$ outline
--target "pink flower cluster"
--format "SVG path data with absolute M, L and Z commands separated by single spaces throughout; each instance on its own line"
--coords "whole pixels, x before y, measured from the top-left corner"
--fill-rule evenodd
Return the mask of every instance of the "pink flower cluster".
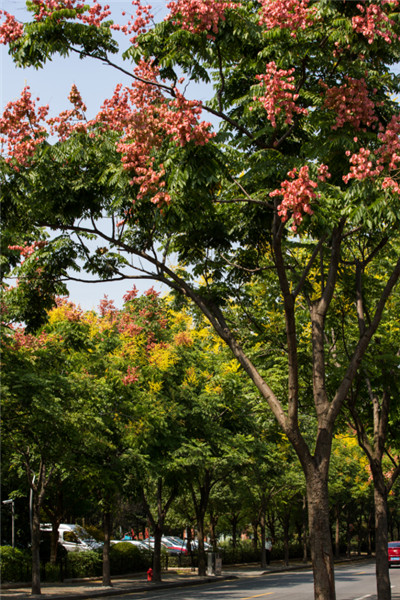
M 109 316 L 113 317 L 117 312 L 115 305 L 113 300 L 109 300 L 107 295 L 104 295 L 103 299 L 100 300 L 99 305 L 99 313 L 101 317 Z
M 137 374 L 138 369 L 135 367 L 128 366 L 126 376 L 122 379 L 122 383 L 125 385 L 129 385 L 134 383 L 138 381 L 139 377 Z
M 37 249 L 41 249 L 47 245 L 47 241 L 42 240 L 40 241 L 35 241 L 29 245 L 26 241 L 23 246 L 19 245 L 13 245 L 7 246 L 11 250 L 18 250 L 21 256 L 25 259 L 31 256 Z M 22 259 L 21 264 L 25 261 Z
M 77 322 L 81 320 L 84 313 L 80 305 L 77 305 L 66 297 L 56 297 L 56 303 L 57 307 L 63 309 L 63 315 L 68 321 L 73 322 Z
M 9 327 L 14 330 L 14 334 L 12 338 L 12 345 L 15 349 L 19 349 L 23 348 L 26 350 L 33 350 L 37 349 L 44 348 L 47 344 L 52 338 L 44 331 L 38 335 L 30 334 L 26 333 L 25 328 L 18 326 L 13 326 L 13 324 L 9 324 Z
M 291 215 L 293 218 L 293 223 L 290 229 L 295 232 L 302 221 L 304 213 L 311 215 L 313 214 L 310 204 L 317 196 L 315 190 L 318 186 L 318 183 L 312 180 L 309 175 L 309 168 L 305 164 L 299 171 L 295 168 L 287 174 L 289 178 L 282 182 L 280 188 L 276 189 L 268 194 L 272 197 L 282 196 L 282 201 L 278 208 L 278 214 L 281 218 L 282 222 L 286 222 Z M 324 181 L 331 176 L 326 165 L 321 165 L 318 170 L 318 180 Z
M 23 25 L 17 21 L 15 17 L 7 12 L 0 10 L 0 16 L 4 15 L 4 22 L 0 26 L 0 44 L 8 44 L 18 39 L 23 36 L 24 30 Z
M 378 120 L 375 111 L 375 104 L 369 97 L 367 85 L 365 80 L 346 77 L 346 81 L 343 85 L 330 88 L 322 81 L 320 83 L 326 90 L 324 104 L 327 108 L 332 110 L 336 115 L 336 122 L 332 129 L 338 129 L 348 123 L 356 129 L 360 129 L 362 124 L 369 127 Z
M 135 34 L 130 39 L 131 44 L 135 44 L 138 36 L 146 32 L 149 25 L 152 22 L 153 16 L 150 11 L 152 6 L 148 5 L 142 6 L 141 0 L 133 0 L 132 5 L 137 7 L 136 10 L 136 17 L 132 14 L 126 25 L 112 24 L 111 29 L 123 32 L 126 35 Z M 122 16 L 125 16 L 126 12 L 122 12 Z
M 398 168 L 398 164 L 400 161 L 400 142 L 399 138 L 400 132 L 400 115 L 394 115 L 391 119 L 386 129 L 378 134 L 378 138 L 382 145 L 377 152 L 379 164 L 387 164 L 390 171 Z
M 343 176 L 343 180 L 346 184 L 352 179 L 362 180 L 370 177 L 374 177 L 380 174 L 384 167 L 374 165 L 370 150 L 362 147 L 357 154 L 353 154 L 350 158 L 350 162 L 351 164 L 350 171 L 347 175 Z M 347 156 L 351 155 L 351 151 L 346 151 Z
M 134 285 L 132 289 L 133 290 L 128 291 L 123 297 L 124 304 L 125 303 L 130 302 L 136 298 L 138 294 L 138 290 L 136 286 Z
M 175 89 L 175 99 L 167 101 L 156 84 L 158 71 L 154 66 L 142 61 L 135 70 L 135 74 L 139 79 L 130 89 L 117 86 L 113 97 L 105 102 L 95 120 L 88 124 L 98 123 L 103 128 L 121 132 L 122 136 L 116 148 L 122 155 L 122 161 L 126 169 L 134 173 L 132 183 L 139 186 L 138 199 L 151 193 L 153 204 L 169 203 L 171 196 L 165 191 L 164 170 L 162 163 L 157 166 L 154 152 L 161 148 L 167 136 L 175 142 L 181 145 L 191 142 L 201 145 L 206 143 L 214 134 L 209 131 L 210 123 L 198 121 L 201 113 L 201 103 L 187 100 Z
M 30 159 L 33 155 L 37 146 L 43 142 L 47 134 L 45 123 L 49 108 L 48 106 L 42 106 L 36 109 L 35 101 L 31 99 L 31 95 L 29 85 L 23 89 L 20 99 L 14 102 L 9 102 L 6 106 L 3 114 L 0 120 L 0 145 L 6 148 L 6 161 L 11 162 L 14 160 L 20 165 L 24 166 L 28 164 Z
M 102 6 L 95 0 L 93 0 L 93 6 L 89 8 L 88 12 L 85 15 L 86 4 L 82 2 L 77 2 L 77 0 L 32 0 L 32 5 L 36 7 L 35 20 L 39 22 L 51 17 L 55 12 L 66 9 L 79 11 L 72 18 L 76 18 L 89 25 L 100 27 L 102 21 L 106 19 L 111 13 L 109 5 Z
M 183 28 L 193 33 L 200 33 L 207 31 L 217 34 L 218 30 L 219 22 L 225 20 L 225 11 L 233 8 L 237 8 L 238 4 L 230 1 L 210 0 L 174 0 L 166 5 L 171 11 L 165 20 L 172 20 Z M 209 37 L 213 37 L 210 33 Z
M 393 116 L 386 129 L 378 134 L 378 138 L 381 144 L 375 152 L 374 156 L 368 148 L 361 147 L 360 150 L 352 155 L 350 151 L 346 151 L 346 155 L 350 157 L 350 172 L 342 178 L 346 184 L 352 179 L 362 180 L 379 176 L 384 172 L 385 168 L 390 172 L 398 169 L 400 162 L 400 116 Z M 398 192 L 399 188 L 398 184 L 389 176 L 384 179 L 382 185 L 383 189 L 391 189 Z
M 112 98 L 105 101 L 98 115 L 91 121 L 85 121 L 86 108 L 76 87 L 73 85 L 69 98 L 75 108 L 60 113 L 57 117 L 47 118 L 48 106 L 36 108 L 28 87 L 24 89 L 20 99 L 7 105 L 4 113 L 0 120 L 0 144 L 5 147 L 6 160 L 13 163 L 16 169 L 29 165 L 36 148 L 49 134 L 57 134 L 62 141 L 75 131 L 82 131 L 93 137 L 96 131 L 115 131 L 121 135 L 116 150 L 121 153 L 124 167 L 133 173 L 132 183 L 139 186 L 138 199 L 150 194 L 153 203 L 158 205 L 170 202 L 170 196 L 165 190 L 165 172 L 162 164 L 157 164 L 156 155 L 167 139 L 182 146 L 190 142 L 200 145 L 207 143 L 215 134 L 210 131 L 211 124 L 200 120 L 202 109 L 200 102 L 187 100 L 176 88 L 174 92 L 174 98 L 169 100 L 164 97 L 157 79 L 159 71 L 151 65 L 143 61 L 136 67 L 134 74 L 137 79 L 129 89 L 118 85 Z
M 399 6 L 398 0 L 381 0 L 380 5 L 376 4 L 371 4 L 365 7 L 362 3 L 356 5 L 362 16 L 356 16 L 352 18 L 352 24 L 354 31 L 361 34 L 367 38 L 369 45 L 378 37 L 382 37 L 388 44 L 400 38 L 393 29 L 396 23 L 388 17 L 382 8 L 385 4 L 389 4 L 391 8 Z
M 60 140 L 64 140 L 74 131 L 86 131 L 86 119 L 85 117 L 86 107 L 82 100 L 81 96 L 75 84 L 74 84 L 68 97 L 69 101 L 73 104 L 74 108 L 70 110 L 63 111 L 56 117 L 51 118 L 47 121 L 50 126 L 50 134 L 57 134 Z
M 259 24 L 265 26 L 269 29 L 276 27 L 283 29 L 290 29 L 292 37 L 296 37 L 296 32 L 300 29 L 304 29 L 312 24 L 315 18 L 316 7 L 308 7 L 309 0 L 260 0 L 262 6 Z
M 276 127 L 276 118 L 282 111 L 285 115 L 285 124 L 293 124 L 293 114 L 307 114 L 307 110 L 296 105 L 295 102 L 299 96 L 295 93 L 296 89 L 293 83 L 294 79 L 292 75 L 294 69 L 285 70 L 277 68 L 276 64 L 273 60 L 266 65 L 266 75 L 255 75 L 260 82 L 260 86 L 265 89 L 265 94 L 260 97 L 254 96 L 252 100 L 261 102 L 267 112 L 267 115 L 273 127 Z

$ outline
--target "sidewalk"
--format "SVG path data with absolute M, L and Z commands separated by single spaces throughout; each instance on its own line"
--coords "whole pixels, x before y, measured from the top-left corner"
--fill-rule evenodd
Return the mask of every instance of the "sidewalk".
M 261 570 L 259 566 L 253 565 L 228 566 L 222 570 L 222 575 L 199 577 L 196 572 L 189 569 L 175 569 L 162 573 L 162 583 L 147 582 L 147 577 L 145 573 L 123 577 L 112 577 L 112 587 L 103 587 L 101 579 L 74 580 L 67 580 L 61 583 L 43 583 L 41 587 L 41 595 L 31 595 L 31 588 L 25 585 L 8 587 L 2 586 L 0 596 L 2 600 L 24 600 L 28 598 L 32 599 L 59 600 L 80 600 L 101 597 L 109 597 L 121 595 L 130 592 L 148 591 L 150 589 L 164 589 L 175 587 L 204 584 L 214 581 L 226 580 L 241 577 L 250 577 L 259 576 L 270 572 L 309 567 L 303 563 L 292 563 L 289 567 L 285 567 L 281 562 L 272 563 L 266 570 Z

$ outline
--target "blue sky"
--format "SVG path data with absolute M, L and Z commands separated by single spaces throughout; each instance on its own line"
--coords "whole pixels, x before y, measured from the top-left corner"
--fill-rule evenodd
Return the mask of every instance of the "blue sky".
M 129 84 L 130 80 L 122 74 L 96 61 L 83 61 L 74 56 L 67 59 L 55 58 L 42 69 L 38 70 L 33 68 L 17 69 L 8 55 L 6 47 L 0 45 L 0 75 L 1 83 L 0 98 L 1 110 L 11 100 L 17 99 L 25 85 L 30 86 L 32 97 L 40 97 L 39 105 L 50 105 L 51 112 L 57 113 L 71 106 L 67 100 L 72 84 L 76 84 L 88 109 L 88 117 L 94 116 L 105 98 L 111 97 L 117 83 Z M 122 282 L 89 284 L 72 282 L 68 284 L 71 300 L 80 305 L 84 309 L 96 308 L 105 294 L 114 301 L 117 307 L 122 306 L 122 297 L 132 286 L 128 280 Z M 20 21 L 26 21 L 29 14 L 26 10 L 25 2 L 21 0 L 0 0 L 0 8 L 14 15 Z M 130 16 L 132 7 L 130 1 L 110 0 L 110 4 L 115 22 L 122 22 L 120 16 L 123 10 Z M 166 7 L 168 0 L 153 0 L 151 3 L 156 21 L 162 19 L 167 12 Z M 137 281 L 136 285 L 142 292 L 150 287 L 151 283 Z M 128 39 L 121 35 L 121 44 L 129 45 Z M 162 291 L 158 285 L 153 286 Z

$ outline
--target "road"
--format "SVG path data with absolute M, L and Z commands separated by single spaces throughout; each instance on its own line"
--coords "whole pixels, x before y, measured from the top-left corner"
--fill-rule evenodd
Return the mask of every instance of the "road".
M 249 577 L 188 587 L 159 590 L 150 590 L 145 592 L 131 593 L 117 596 L 123 600 L 157 599 L 170 600 L 313 600 L 313 580 L 311 570 L 301 570 L 267 574 L 262 576 Z M 337 600 L 376 600 L 375 562 L 364 562 L 360 564 L 344 565 L 337 565 L 335 569 L 336 589 Z M 393 598 L 400 598 L 400 568 L 390 570 Z

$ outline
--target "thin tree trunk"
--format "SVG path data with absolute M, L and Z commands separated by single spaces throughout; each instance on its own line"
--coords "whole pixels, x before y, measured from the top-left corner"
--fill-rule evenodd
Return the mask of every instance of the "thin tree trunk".
M 32 589 L 31 587 L 32 595 L 41 595 L 40 563 L 40 553 L 39 549 L 40 545 L 40 504 L 36 490 L 33 490 L 32 515 L 32 537 L 31 541 L 32 545 Z
M 266 569 L 267 565 L 266 554 L 265 542 L 266 538 L 266 525 L 265 510 L 261 510 L 260 520 L 261 542 L 261 569 Z
M 336 559 L 339 559 L 340 555 L 340 507 L 338 502 L 335 507 L 335 555 Z
M 376 538 L 375 542 L 376 558 L 376 570 L 377 596 L 378 600 L 391 600 L 391 590 L 387 552 L 388 536 L 387 494 L 386 490 L 384 485 L 375 485 L 374 490 L 375 514 L 375 524 Z
M 352 525 L 350 521 L 350 509 L 348 509 L 346 523 L 347 521 L 346 538 L 346 543 L 347 541 L 346 548 L 346 557 L 349 558 L 351 557 L 351 547 L 352 529 Z
M 166 516 L 171 505 L 176 496 L 177 492 L 175 488 L 170 491 L 170 494 L 163 506 L 163 481 L 162 477 L 158 477 L 157 482 L 156 500 L 157 504 L 157 518 L 154 518 L 148 502 L 146 496 L 144 489 L 141 489 L 143 505 L 146 511 L 154 536 L 153 572 L 153 581 L 161 582 L 162 569 L 161 558 L 161 539 Z
M 199 576 L 205 576 L 207 567 L 206 560 L 204 545 L 204 517 L 199 519 L 198 520 L 197 528 L 198 530 L 198 572 Z
M 206 559 L 204 545 L 204 538 L 205 532 L 204 525 L 204 521 L 209 499 L 211 487 L 211 482 L 209 470 L 206 470 L 203 483 L 199 487 L 199 499 L 197 499 L 193 484 L 191 487 L 191 493 L 196 516 L 198 539 L 198 573 L 201 577 L 206 575 Z
M 154 529 L 154 544 L 153 567 L 153 581 L 157 582 L 161 582 L 162 577 L 161 576 L 162 571 L 161 556 L 161 546 L 162 528 L 157 524 Z
M 56 524 L 52 524 L 51 537 L 50 558 L 50 563 L 54 565 L 56 564 L 57 560 L 58 541 L 59 537 L 59 525 L 58 523 Z
M 252 543 L 254 551 L 258 550 L 257 549 L 258 543 L 258 528 L 259 522 L 255 520 L 252 523 L 253 532 L 253 536 Z
M 289 533 L 290 515 L 287 513 L 285 513 L 283 519 L 283 525 L 284 547 L 284 562 L 285 566 L 289 566 Z
M 103 554 L 102 577 L 102 582 L 103 586 L 112 586 L 111 578 L 110 559 L 110 550 L 111 528 L 111 514 L 110 510 L 105 510 L 103 516 L 103 525 L 104 539 Z

